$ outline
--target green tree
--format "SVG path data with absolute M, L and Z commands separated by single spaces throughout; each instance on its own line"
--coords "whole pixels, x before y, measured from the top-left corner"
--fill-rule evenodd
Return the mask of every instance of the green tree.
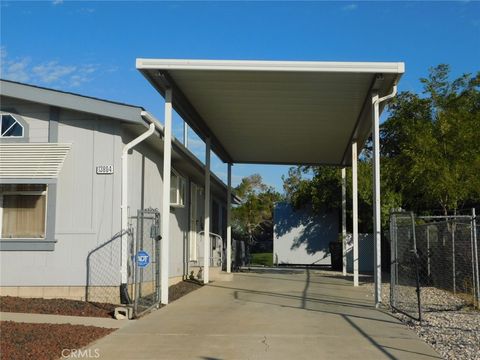
M 263 183 L 262 178 L 258 173 L 253 175 L 243 178 L 241 182 L 234 190 L 237 197 L 241 198 L 241 204 L 235 207 L 232 211 L 232 229 L 235 238 L 246 240 L 250 246 L 267 235 L 271 237 L 273 233 L 273 211 L 274 203 L 280 200 L 281 196 L 271 187 Z
M 287 199 L 297 209 L 307 206 L 311 206 L 313 211 L 317 213 L 332 211 L 339 211 L 341 207 L 341 171 L 340 167 L 324 166 L 298 166 L 289 168 L 288 176 L 282 178 Z M 373 188 L 372 181 L 372 164 L 369 152 L 365 152 L 359 161 L 357 174 L 358 182 L 359 228 L 360 232 L 371 232 L 373 224 L 372 220 L 373 212 L 372 208 L 373 204 L 372 195 Z M 382 221 L 385 225 L 388 220 L 389 209 L 400 206 L 400 196 L 382 183 Z M 352 215 L 351 211 L 352 195 L 352 177 L 351 168 L 348 168 L 346 173 L 347 205 L 347 226 L 350 231 Z
M 308 204 L 311 205 L 314 212 L 329 211 L 341 207 L 341 176 L 339 168 L 328 166 L 298 166 L 289 168 L 287 177 L 282 176 L 284 190 L 287 198 L 296 209 L 301 208 Z
M 382 169 L 387 187 L 401 193 L 403 207 L 418 211 L 441 207 L 444 214 L 455 212 L 466 204 L 478 202 L 480 198 L 480 140 L 480 94 L 479 90 L 480 80 L 480 73 L 474 76 L 466 74 L 452 81 L 448 80 L 450 69 L 446 64 L 430 69 L 429 77 L 420 79 L 424 86 L 424 97 L 408 92 L 401 93 L 390 106 L 390 116 L 381 128 L 382 144 Z

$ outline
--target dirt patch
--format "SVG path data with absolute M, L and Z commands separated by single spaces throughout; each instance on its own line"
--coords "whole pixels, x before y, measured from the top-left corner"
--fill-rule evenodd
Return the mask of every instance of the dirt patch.
M 169 302 L 172 302 L 193 291 L 198 289 L 203 286 L 203 284 L 196 280 L 186 280 L 169 287 Z
M 0 321 L 0 341 L 2 353 L 2 359 L 30 359 L 43 360 L 58 359 L 63 357 L 67 357 L 72 354 L 72 350 L 77 350 L 81 349 L 93 341 L 99 339 L 115 330 L 90 326 L 63 324 L 41 324 L 19 323 L 8 321 Z M 92 356 L 96 355 L 92 351 Z
M 25 298 L 6 296 L 2 296 L 0 299 L 0 310 L 4 312 L 32 313 L 45 314 L 67 315 L 74 316 L 101 317 L 112 318 L 116 304 L 99 303 L 62 299 Z

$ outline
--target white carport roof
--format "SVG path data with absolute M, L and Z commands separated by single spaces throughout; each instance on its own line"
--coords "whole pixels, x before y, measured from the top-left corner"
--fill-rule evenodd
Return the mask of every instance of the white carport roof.
M 376 91 L 380 97 L 389 94 L 404 72 L 404 62 L 312 62 L 205 60 L 137 59 L 136 67 L 163 96 L 167 87 L 173 90 L 173 107 L 179 114 L 203 139 L 210 137 L 213 149 L 223 161 L 233 163 L 310 164 L 351 165 L 351 141 L 356 140 L 361 148 L 371 133 L 371 94 Z

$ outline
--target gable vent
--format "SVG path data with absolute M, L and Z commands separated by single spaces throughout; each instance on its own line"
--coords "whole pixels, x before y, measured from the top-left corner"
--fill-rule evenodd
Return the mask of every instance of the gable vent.
M 0 178 L 5 179 L 13 178 L 18 179 L 50 179 L 57 178 L 66 156 L 71 148 L 71 144 L 49 143 L 0 143 Z

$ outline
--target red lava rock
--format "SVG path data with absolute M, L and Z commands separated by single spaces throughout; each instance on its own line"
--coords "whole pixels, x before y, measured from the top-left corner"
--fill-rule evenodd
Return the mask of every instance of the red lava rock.
M 203 286 L 203 284 L 196 280 L 185 280 L 169 287 L 169 302 L 175 301 L 176 300 L 185 295 L 193 291 L 198 289 Z
M 45 314 L 67 315 L 74 316 L 101 317 L 112 318 L 116 304 L 99 303 L 62 299 L 23 298 L 19 297 L 1 296 L 0 298 L 0 310 L 4 312 L 32 313 Z
M 109 318 L 113 317 L 114 310 L 117 305 L 113 304 L 89 302 L 73 300 L 61 299 L 26 298 L 6 296 L 0 296 L 0 310 L 4 312 L 33 313 L 93 317 L 104 317 Z M 172 302 L 189 293 L 203 286 L 199 281 L 193 280 L 186 280 L 169 287 L 169 301 Z
M 80 349 L 92 342 L 111 333 L 114 329 L 101 328 L 90 326 L 63 324 L 42 324 L 20 323 L 8 321 L 0 321 L 0 337 L 1 359 L 30 359 L 43 360 L 58 359 L 62 357 L 62 351 L 64 351 L 63 355 L 68 355 L 72 349 Z

